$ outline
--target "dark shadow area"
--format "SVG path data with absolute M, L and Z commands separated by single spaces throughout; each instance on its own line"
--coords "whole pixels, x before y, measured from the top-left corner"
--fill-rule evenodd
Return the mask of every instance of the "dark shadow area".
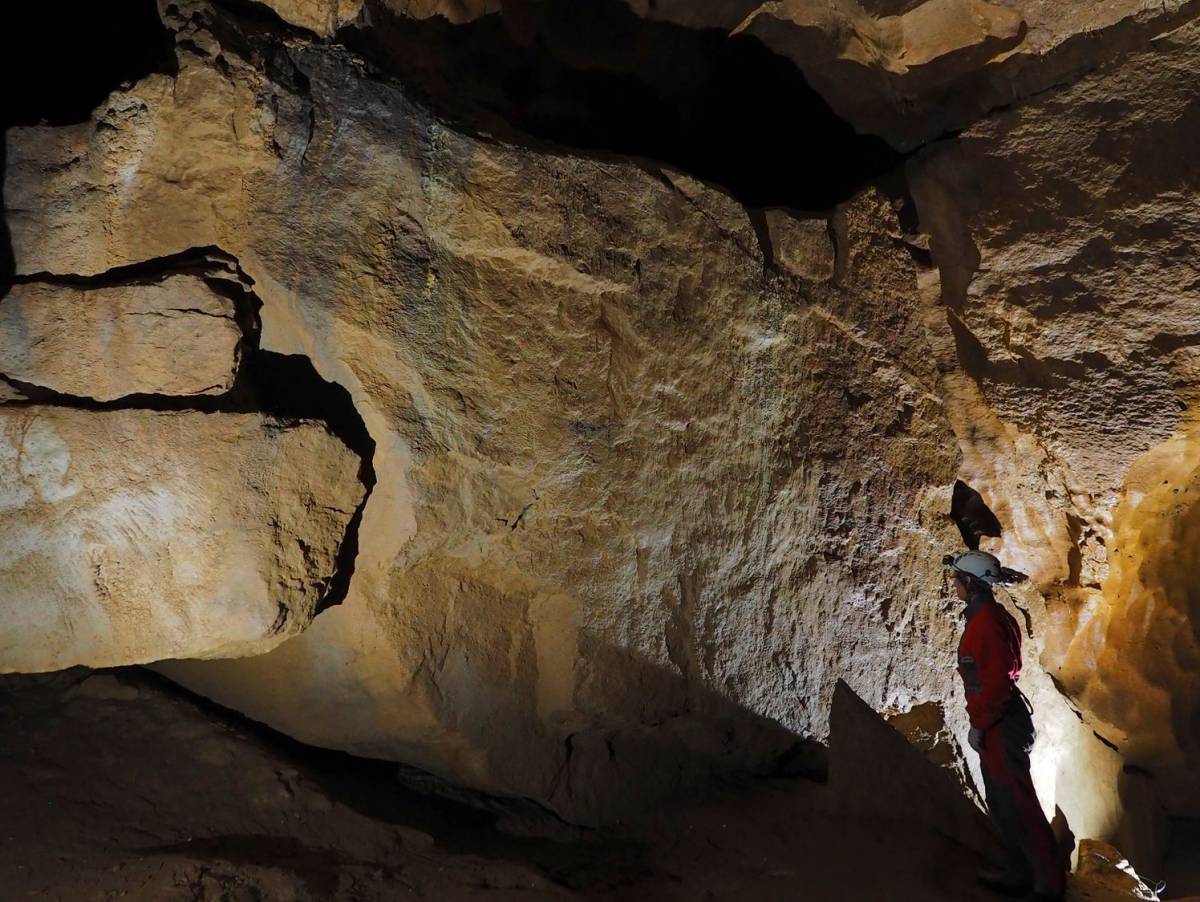
M 588 661 L 591 673 L 608 675 L 602 680 L 593 680 L 579 706 L 598 713 L 594 724 L 582 725 L 561 735 L 562 749 L 557 773 L 545 793 L 555 810 L 568 811 L 584 823 L 624 823 L 660 807 L 673 807 L 702 795 L 714 786 L 743 786 L 762 779 L 797 779 L 824 784 L 830 771 L 826 745 L 792 731 L 776 720 L 752 710 L 707 683 L 699 638 L 682 632 L 675 641 L 673 659 L 679 670 L 665 667 L 630 649 L 622 648 L 584 631 L 579 638 L 580 656 Z M 509 742 L 514 751 L 521 744 L 519 735 Z
M 880 139 L 859 134 L 831 111 L 794 65 L 750 38 L 730 38 L 722 31 L 693 29 L 641 18 L 619 0 L 505 3 L 505 14 L 487 16 L 465 25 L 452 25 L 440 17 L 418 20 L 392 15 L 380 0 L 368 0 L 370 28 L 345 27 L 337 38 L 392 75 L 434 111 L 465 131 L 521 142 L 521 134 L 584 151 L 632 155 L 664 163 L 728 189 L 747 206 L 786 206 L 801 210 L 826 210 L 896 165 L 902 157 Z
M 1000 537 L 1002 531 L 1000 522 L 978 491 L 959 479 L 954 482 L 950 517 L 958 528 L 965 544 L 968 549 L 977 550 L 982 537 Z
M 628 650 L 600 643 L 586 653 L 594 668 L 612 675 L 603 690 L 607 697 L 578 703 L 584 708 L 602 705 L 596 719 L 560 733 L 535 718 L 519 684 L 495 698 L 506 716 L 492 719 L 487 739 L 479 738 L 494 777 L 500 783 L 535 785 L 548 758 L 558 770 L 539 789 L 538 799 L 493 795 L 457 786 L 414 767 L 315 747 L 292 739 L 222 704 L 224 687 L 237 686 L 255 678 L 255 669 L 240 670 L 240 661 L 190 661 L 182 676 L 195 691 L 172 682 L 173 669 L 146 674 L 218 718 L 239 724 L 305 758 L 327 793 L 375 820 L 427 828 L 411 820 L 417 798 L 438 800 L 426 814 L 453 813 L 456 826 L 443 834 L 447 850 L 485 854 L 470 844 L 481 829 L 499 824 L 525 837 L 582 838 L 607 835 L 605 830 L 581 825 L 628 824 L 659 810 L 689 803 L 718 787 L 738 790 L 768 779 L 823 784 L 829 771 L 825 745 L 801 736 L 693 679 L 651 662 Z M 563 859 L 560 872 L 551 856 L 544 865 L 559 883 L 584 878 L 573 869 L 585 867 L 586 860 Z M 526 838 L 515 837 L 494 847 L 507 858 L 525 846 Z M 290 703 L 303 704 L 308 690 L 300 690 Z M 615 849 L 623 860 L 629 849 Z
M 161 23 L 155 0 L 122 0 L 116 3 L 70 2 L 6 3 L 0 37 L 0 129 L 16 125 L 63 125 L 86 120 L 93 109 L 116 87 L 154 72 L 175 72 L 174 35 Z
M 957 780 L 952 770 L 936 763 L 857 695 L 847 683 L 839 679 L 834 691 L 830 722 L 830 776 L 831 802 L 838 813 L 891 821 L 921 823 L 978 854 L 996 853 L 999 849 L 993 824 L 968 796 L 967 786 Z M 937 707 L 937 717 L 944 729 L 944 713 Z
M 1164 872 L 1164 878 L 1167 885 L 1165 899 L 1182 899 L 1186 897 L 1200 896 L 1200 819 L 1173 818 L 1170 824 L 1170 840 L 1167 850 Z
M 1126 764 L 1122 768 L 1117 784 L 1121 815 L 1114 844 L 1127 858 L 1141 877 L 1152 885 L 1160 881 L 1165 877 L 1172 838 L 1172 824 L 1167 815 L 1160 797 L 1162 791 L 1149 771 L 1135 765 Z
M 642 871 L 645 850 L 639 843 L 609 835 L 606 831 L 589 831 L 567 824 L 543 806 L 529 799 L 497 796 L 457 786 L 423 770 L 392 761 L 364 757 L 308 745 L 180 685 L 148 669 L 135 667 L 98 671 L 75 668 L 76 682 L 93 673 L 112 673 L 122 681 L 187 703 L 213 722 L 226 724 L 274 756 L 295 766 L 330 798 L 377 822 L 417 830 L 432 836 L 438 849 L 451 854 L 465 854 L 493 860 L 518 860 L 532 864 L 561 886 L 578 887 L 609 879 L 614 873 L 631 878 Z M 227 860 L 261 863 L 277 856 L 289 857 L 301 851 L 289 837 L 257 837 L 250 843 L 210 842 L 209 853 Z M 38 679 L 15 676 L 4 680 Z M 68 674 L 50 675 L 61 680 Z
M 143 881 L 163 872 L 171 886 L 205 885 L 206 873 L 220 886 L 303 886 L 296 899 L 456 898 L 454 886 L 531 890 L 529 869 L 572 898 L 795 898 L 881 898 L 897 886 L 931 902 L 980 900 L 971 875 L 978 857 L 940 823 L 933 830 L 893 802 L 898 821 L 842 814 L 823 800 L 838 789 L 803 780 L 765 779 L 731 773 L 721 780 L 708 769 L 761 727 L 761 717 L 674 672 L 643 661 L 645 679 L 629 674 L 644 704 L 682 705 L 655 723 L 631 712 L 627 721 L 612 716 L 606 733 L 589 742 L 613 771 L 602 776 L 585 767 L 574 776 L 641 808 L 642 816 L 602 830 L 573 827 L 531 800 L 498 797 L 452 785 L 410 767 L 309 747 L 139 668 L 0 676 L 0 820 L 10 840 L 0 848 L 0 881 L 23 898 L 76 898 L 137 892 Z M 918 753 L 881 721 L 876 728 L 898 745 L 878 747 L 851 731 L 849 749 L 882 787 Z M 656 792 L 653 780 L 671 783 L 676 772 L 710 776 L 708 783 L 675 784 L 671 800 Z M 629 735 L 637 729 L 663 732 L 645 742 Z M 785 742 L 798 738 L 774 723 L 772 733 Z M 236 898 L 282 898 L 270 892 Z
M 1055 805 L 1055 814 L 1051 822 L 1051 828 L 1057 842 L 1060 862 L 1065 871 L 1069 874 L 1071 866 L 1071 859 L 1077 844 L 1077 838 L 1074 833 L 1065 814 L 1059 805 Z
M 377 867 L 374 863 L 359 860 L 343 855 L 332 849 L 308 845 L 291 836 L 274 836 L 259 834 L 230 834 L 218 836 L 203 837 L 167 845 L 138 849 L 140 853 L 147 855 L 179 855 L 194 859 L 282 869 L 297 874 L 312 893 L 322 898 L 333 898 L 338 889 L 337 869 L 346 865 Z

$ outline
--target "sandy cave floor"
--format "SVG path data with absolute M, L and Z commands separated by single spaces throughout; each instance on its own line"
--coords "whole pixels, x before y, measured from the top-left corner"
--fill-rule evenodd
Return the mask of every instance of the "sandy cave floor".
M 526 900 L 550 898 L 646 900 L 982 900 L 995 898 L 973 886 L 974 856 L 933 832 L 834 817 L 825 812 L 824 786 L 800 779 L 729 785 L 687 805 L 610 833 L 590 833 L 567 828 L 528 804 L 477 800 L 471 805 L 405 788 L 394 765 L 306 749 L 177 693 L 151 674 L 126 669 L 116 674 L 72 671 L 42 677 L 0 677 L 0 899 L 91 900 L 403 900 Z

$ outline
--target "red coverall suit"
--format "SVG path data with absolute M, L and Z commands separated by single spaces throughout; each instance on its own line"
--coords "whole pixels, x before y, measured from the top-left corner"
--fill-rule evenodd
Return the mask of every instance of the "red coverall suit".
M 980 758 L 989 813 L 1005 845 L 1008 870 L 1020 882 L 1032 882 L 1038 891 L 1055 895 L 1063 892 L 1065 876 L 1055 836 L 1044 815 L 1031 779 L 1029 755 L 1036 737 L 1030 713 L 1015 685 L 1022 669 L 1020 628 L 1010 614 L 993 599 L 984 599 L 967 606 L 967 622 L 958 650 L 959 673 L 963 678 L 970 724 L 984 733 Z

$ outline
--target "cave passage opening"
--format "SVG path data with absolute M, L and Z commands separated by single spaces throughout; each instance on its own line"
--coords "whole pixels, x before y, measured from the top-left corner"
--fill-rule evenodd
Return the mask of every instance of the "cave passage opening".
M 723 187 L 748 207 L 783 206 L 805 211 L 826 211 L 893 169 L 905 158 L 879 137 L 860 134 L 832 111 L 795 65 L 750 37 L 731 37 L 721 30 L 690 28 L 640 17 L 620 0 L 598 0 L 584 5 L 568 0 L 504 4 L 504 11 L 457 26 L 440 17 L 419 20 L 393 14 L 381 0 L 367 0 L 367 27 L 345 26 L 336 39 L 396 78 L 432 110 L 466 131 L 520 143 L 522 135 L 585 152 L 637 157 L 662 163 Z

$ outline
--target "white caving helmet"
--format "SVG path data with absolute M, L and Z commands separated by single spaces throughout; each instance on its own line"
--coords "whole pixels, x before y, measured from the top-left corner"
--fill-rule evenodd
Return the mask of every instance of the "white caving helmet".
M 994 556 L 983 551 L 971 550 L 958 555 L 947 555 L 944 559 L 944 564 L 954 570 L 968 575 L 990 585 L 1005 584 L 1022 581 L 1026 578 L 1024 574 L 1001 566 L 1000 561 Z

